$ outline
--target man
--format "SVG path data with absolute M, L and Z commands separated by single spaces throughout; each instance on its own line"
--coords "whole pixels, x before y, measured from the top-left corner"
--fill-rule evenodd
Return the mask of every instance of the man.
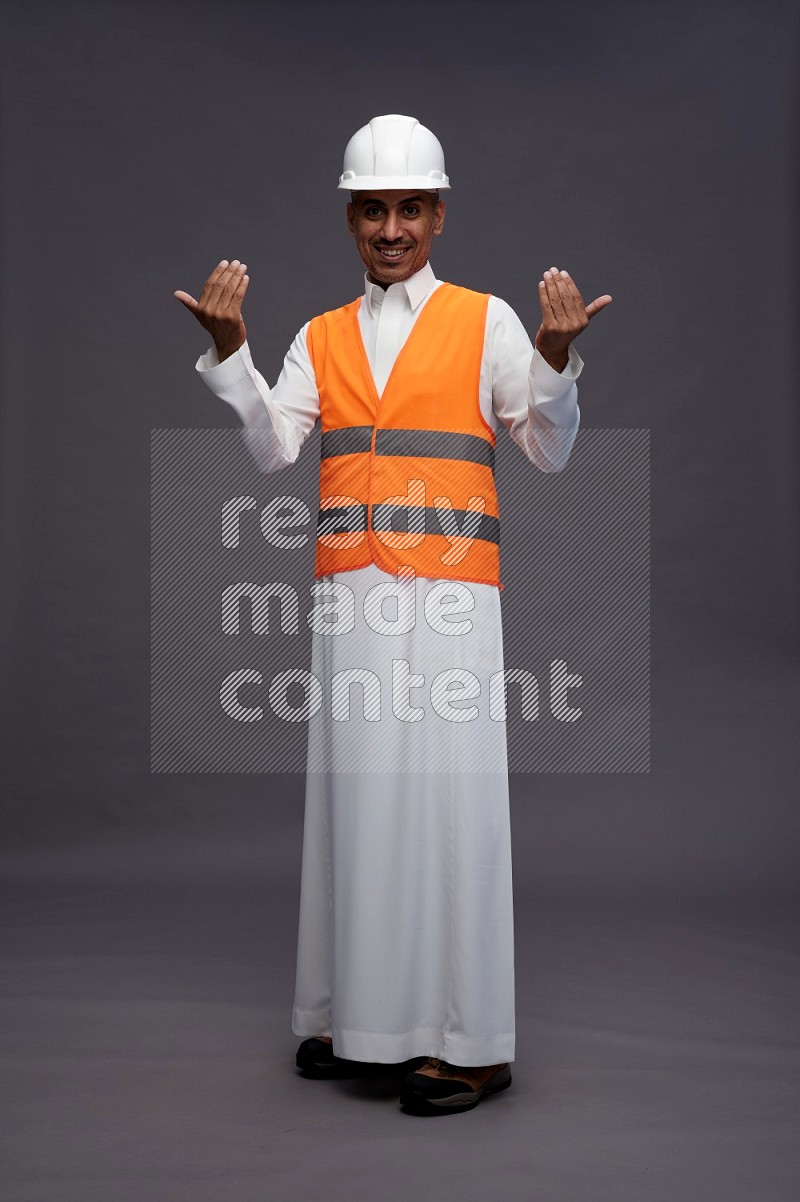
M 183 291 L 174 293 L 210 333 L 215 344 L 195 365 L 207 385 L 240 413 L 247 445 L 260 468 L 269 473 L 293 462 L 318 419 L 323 435 L 315 575 L 333 590 L 346 584 L 364 621 L 344 639 L 313 632 L 312 671 L 326 685 L 357 666 L 365 693 L 360 723 L 324 719 L 310 726 L 293 1032 L 305 1036 L 296 1061 L 308 1076 L 356 1072 L 359 1065 L 416 1062 L 403 1084 L 401 1103 L 417 1113 L 459 1113 L 511 1084 L 510 1062 L 514 1059 L 514 990 L 510 831 L 505 728 L 477 705 L 462 712 L 435 688 L 442 679 L 462 687 L 461 705 L 503 668 L 499 565 L 499 519 L 493 469 L 496 432 L 504 424 L 527 457 L 543 471 L 558 471 L 566 464 L 579 424 L 576 379 L 583 365 L 571 342 L 612 298 L 605 294 L 586 307 L 569 273 L 550 267 L 538 284 L 542 319 L 533 346 L 515 313 L 502 300 L 437 280 L 428 260 L 433 240 L 443 229 L 446 208 L 438 193 L 450 187 L 439 140 L 411 116 L 389 115 L 373 118 L 348 143 L 338 188 L 351 192 L 346 219 L 367 274 L 361 299 L 315 318 L 297 334 L 273 390 L 252 364 L 241 308 L 249 282 L 245 263 L 224 260 L 211 272 L 198 301 Z M 394 590 L 399 616 L 423 610 L 430 621 L 385 622 L 380 587 Z M 388 690 L 393 714 L 367 714 L 367 691 L 377 706 Z M 410 697 L 430 677 L 432 712 Z M 461 622 L 442 620 L 437 604 L 457 602 Z M 393 514 L 406 511 L 407 529 L 398 531 Z

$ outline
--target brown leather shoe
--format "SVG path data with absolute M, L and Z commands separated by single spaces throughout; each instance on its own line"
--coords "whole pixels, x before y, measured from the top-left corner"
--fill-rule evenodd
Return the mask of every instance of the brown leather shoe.
M 400 1097 L 401 1106 L 412 1113 L 429 1115 L 461 1112 L 474 1108 L 485 1094 L 496 1093 L 510 1086 L 512 1080 L 509 1063 L 478 1067 L 454 1065 L 433 1057 L 428 1057 L 425 1064 L 405 1078 Z

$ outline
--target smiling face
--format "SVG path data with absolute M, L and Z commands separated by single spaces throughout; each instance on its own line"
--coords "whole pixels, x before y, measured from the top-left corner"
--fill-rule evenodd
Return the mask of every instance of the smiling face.
M 409 278 L 427 264 L 433 237 L 442 231 L 445 214 L 445 203 L 429 192 L 406 192 L 399 189 L 374 192 L 355 192 L 353 202 L 347 204 L 348 225 L 371 282 L 385 289 L 392 284 Z

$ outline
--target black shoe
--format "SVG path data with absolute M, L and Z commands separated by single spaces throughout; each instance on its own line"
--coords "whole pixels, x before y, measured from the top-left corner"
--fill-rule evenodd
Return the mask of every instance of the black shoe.
M 390 1070 L 393 1066 L 380 1063 L 355 1061 L 337 1057 L 333 1052 L 332 1044 L 315 1037 L 304 1040 L 299 1046 L 296 1055 L 296 1064 L 305 1077 L 319 1079 L 365 1076 Z
M 304 1076 L 317 1079 L 368 1076 L 375 1074 L 389 1074 L 393 1076 L 405 1074 L 412 1068 L 420 1067 L 427 1061 L 427 1057 L 421 1056 L 399 1063 L 367 1062 L 349 1060 L 338 1057 L 333 1053 L 332 1044 L 316 1037 L 305 1039 L 299 1046 L 296 1055 L 296 1064 Z
M 461 1112 L 474 1108 L 485 1094 L 496 1093 L 510 1086 L 512 1079 L 509 1064 L 504 1064 L 480 1085 L 471 1080 L 469 1068 L 451 1065 L 436 1058 L 428 1058 L 427 1063 L 435 1067 L 438 1075 L 434 1076 L 414 1071 L 405 1078 L 400 1097 L 400 1105 L 411 1113 L 426 1115 Z
M 306 1077 L 322 1078 L 349 1075 L 346 1069 L 354 1063 L 335 1056 L 333 1052 L 332 1044 L 316 1037 L 312 1037 L 305 1040 L 299 1045 L 296 1055 L 296 1065 Z

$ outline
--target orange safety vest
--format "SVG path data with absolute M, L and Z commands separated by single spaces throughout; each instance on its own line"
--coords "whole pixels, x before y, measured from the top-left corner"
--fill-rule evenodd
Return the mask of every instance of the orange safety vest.
M 405 564 L 418 576 L 488 583 L 503 589 L 499 577 L 499 510 L 494 477 L 495 434 L 482 415 L 479 398 L 480 373 L 489 295 L 446 283 L 439 286 L 425 304 L 397 358 L 382 395 L 378 395 L 357 320 L 360 299 L 316 317 L 308 324 L 307 343 L 319 391 L 322 440 L 315 576 L 350 570 L 374 563 L 394 577 Z

